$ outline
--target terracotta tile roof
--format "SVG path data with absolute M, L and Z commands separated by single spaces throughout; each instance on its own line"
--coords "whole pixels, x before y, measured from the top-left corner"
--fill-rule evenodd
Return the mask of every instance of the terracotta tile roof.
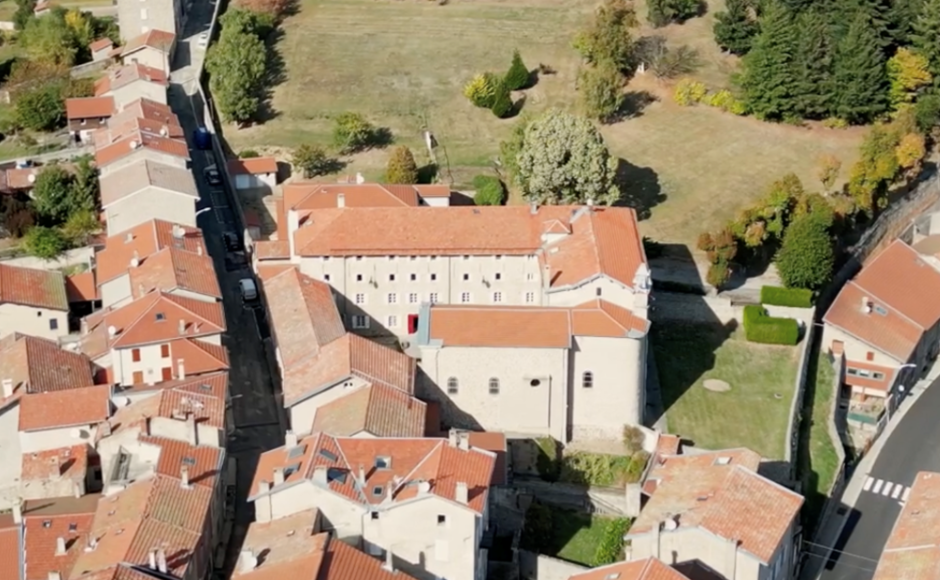
M 224 346 L 214 344 L 200 340 L 187 338 L 170 342 L 170 359 L 173 363 L 174 379 L 178 371 L 178 364 L 182 359 L 184 366 L 184 374 L 187 376 L 226 371 L 230 368 L 227 350 Z
M 22 454 L 21 473 L 20 477 L 24 487 L 29 487 L 29 482 L 38 482 L 40 486 L 45 482 L 54 479 L 68 479 L 78 482 L 83 482 L 86 478 L 90 448 L 87 444 L 71 446 Z
M 495 455 L 496 458 L 491 485 L 506 485 L 507 467 L 506 463 L 508 448 L 505 433 L 472 431 L 468 433 L 469 444 L 473 447 L 491 452 Z
M 628 562 L 620 562 L 595 568 L 586 572 L 570 576 L 568 580 L 689 580 L 686 576 L 665 564 L 659 559 L 650 557 L 645 559 Z
M 345 332 L 330 286 L 301 273 L 294 267 L 262 282 L 268 307 L 268 315 L 283 365 L 288 368 L 305 358 L 316 354 L 325 345 L 343 336 Z
M 5 578 L 16 580 L 20 579 L 20 568 L 23 551 L 21 544 L 20 526 L 13 524 L 12 521 L 4 521 L 0 527 L 0 578 Z
M 866 377 L 850 374 L 846 372 L 844 376 L 844 382 L 849 385 L 857 386 L 887 392 L 893 384 L 895 375 L 897 368 L 880 366 L 865 362 L 852 360 L 846 362 L 847 371 L 850 368 L 867 370 L 873 373 L 877 372 L 883 375 L 882 379 L 877 379 L 873 377 Z
M 338 383 L 354 375 L 374 384 L 384 384 L 409 393 L 414 391 L 415 359 L 393 349 L 349 332 L 342 337 L 325 345 L 318 354 L 306 358 L 283 370 L 282 385 L 285 404 L 290 406 L 306 398 L 321 389 Z
M 205 245 L 201 231 L 197 228 L 184 226 L 161 220 L 151 220 L 106 239 L 105 248 L 96 254 L 97 271 L 96 276 L 99 286 L 126 273 L 135 257 L 139 261 L 167 247 L 175 247 L 198 253 Z
M 446 346 L 520 348 L 570 348 L 573 336 L 609 337 L 614 338 L 623 337 L 638 338 L 648 332 L 649 322 L 622 307 L 598 299 L 572 308 L 546 307 L 431 305 L 426 321 L 419 319 L 419 325 L 426 326 L 429 342 Z
M 66 293 L 69 303 L 100 300 L 96 283 L 94 271 L 88 271 L 77 274 L 65 276 Z
M 99 385 L 59 391 L 25 394 L 20 400 L 19 431 L 30 431 L 97 424 L 110 416 L 111 408 L 111 385 Z
M 758 454 L 745 449 L 710 452 L 698 455 L 660 456 L 649 473 L 648 479 L 656 482 L 655 490 L 628 533 L 627 538 L 645 534 L 666 520 L 671 518 L 680 528 L 699 527 L 722 538 L 737 540 L 742 548 L 768 566 L 804 502 L 801 496 L 774 483 L 755 473 L 760 461 Z
M 192 171 L 148 160 L 140 161 L 101 177 L 100 181 L 102 206 L 106 207 L 116 202 L 124 199 L 148 187 L 155 187 L 166 191 L 168 204 L 173 201 L 169 193 L 176 193 L 192 198 L 198 198 L 199 194 Z
M 495 461 L 493 454 L 473 448 L 461 449 L 442 439 L 417 439 L 377 438 L 373 439 L 339 438 L 319 433 L 301 440 L 298 446 L 300 453 L 282 447 L 263 453 L 260 458 L 249 496 L 250 502 L 258 497 L 261 481 L 272 482 L 274 468 L 292 468 L 285 471 L 285 484 L 312 478 L 318 468 L 328 469 L 329 489 L 353 502 L 366 505 L 386 502 L 387 486 L 393 487 L 392 501 L 403 501 L 414 498 L 420 493 L 429 493 L 455 502 L 456 482 L 466 483 L 468 490 L 468 506 L 479 514 L 484 510 Z M 387 461 L 388 469 L 376 468 L 375 463 L 380 457 Z M 419 491 L 419 482 L 426 482 L 430 488 L 426 492 Z M 361 467 L 365 477 L 364 486 L 357 483 Z M 373 491 L 380 486 L 385 491 L 377 496 Z M 399 477 L 397 485 L 392 482 Z
M 114 100 L 112 96 L 107 96 L 103 97 L 95 97 L 73 98 L 66 99 L 66 116 L 68 120 L 109 118 L 114 112 Z
M 170 126 L 180 126 L 180 122 L 177 116 L 167 104 L 141 97 L 123 106 L 120 112 L 116 112 L 109 121 L 109 125 L 114 124 L 115 126 L 122 125 L 139 118 L 160 123 L 161 125 Z
M 24 528 L 25 580 L 48 580 L 49 572 L 58 571 L 62 578 L 68 578 L 75 563 L 86 547 L 92 518 L 91 512 L 55 515 L 24 515 Z M 58 537 L 65 541 L 65 554 L 56 556 Z
M 75 577 L 74 580 L 153 580 L 153 576 L 144 573 L 132 568 L 130 564 L 123 563 L 119 563 L 104 569 L 100 570 L 83 575 L 79 577 Z
M 175 39 L 175 34 L 165 31 L 153 29 L 129 40 L 122 48 L 121 56 L 124 57 L 145 47 L 151 48 L 168 53 L 171 52 Z
M 166 438 L 141 435 L 138 439 L 144 443 L 161 446 L 161 450 L 156 468 L 158 474 L 179 478 L 182 466 L 188 466 L 190 484 L 204 486 L 211 488 L 215 485 L 215 481 L 221 470 L 224 457 L 224 449 L 203 445 L 194 446 L 185 442 Z
M 140 298 L 154 290 L 168 292 L 182 290 L 220 300 L 222 297 L 212 260 L 208 254 L 188 251 L 170 246 L 144 258 L 138 267 L 128 269 L 132 295 L 135 299 Z
M 450 187 L 445 185 L 436 185 L 416 184 L 412 186 L 422 198 L 450 197 L 452 192 Z
M 219 397 L 198 393 L 189 392 L 179 389 L 168 389 L 163 391 L 158 395 L 159 405 L 158 411 L 159 416 L 170 418 L 179 413 L 192 414 L 197 424 L 205 424 L 220 429 L 225 427 L 225 411 L 226 403 L 224 397 Z
M 940 527 L 940 473 L 920 472 L 915 479 L 908 498 L 898 518 L 888 539 L 872 580 L 934 580 L 940 577 L 940 545 L 937 541 L 937 531 Z
M 370 556 L 339 540 L 331 537 L 328 541 L 324 558 L 315 580 L 414 580 L 413 577 L 399 570 L 391 571 L 384 568 L 382 561 Z
M 148 136 L 182 140 L 185 136 L 184 130 L 178 124 L 169 124 L 159 120 L 153 120 L 137 117 L 127 117 L 123 113 L 109 119 L 107 127 L 94 132 L 93 137 L 95 149 L 102 149 L 129 137 L 133 137 L 139 133 Z
M 96 358 L 108 350 L 172 341 L 182 338 L 195 338 L 219 334 L 225 331 L 225 321 L 221 303 L 216 302 L 210 303 L 158 291 L 154 291 L 123 306 L 103 310 L 101 315 L 85 319 L 86 331 L 79 346 L 89 357 Z M 110 337 L 111 326 L 116 333 Z
M 258 175 L 271 173 L 275 174 L 278 172 L 277 161 L 274 157 L 259 157 L 255 158 L 236 159 L 227 161 L 227 167 L 230 174 L 235 175 Z
M 862 299 L 870 299 L 869 294 L 854 281 L 849 281 L 842 289 L 824 317 L 824 322 L 842 330 L 859 340 L 903 363 L 909 360 L 921 338 L 924 331 L 919 325 L 887 305 L 879 305 L 885 313 L 876 312 L 873 307 L 869 314 L 862 305 Z
M 290 246 L 289 241 L 264 240 L 255 242 L 254 249 L 255 247 L 254 255 L 259 261 L 277 259 L 286 259 L 290 258 Z
M 406 392 L 385 385 L 367 385 L 326 404 L 317 409 L 312 428 L 314 432 L 321 431 L 335 436 L 350 437 L 365 432 L 377 437 L 423 437 L 425 428 L 426 404 L 413 397 Z
M 65 311 L 68 311 L 68 301 L 65 289 L 65 281 L 62 273 L 54 270 L 43 270 L 0 264 L 0 303 L 9 303 L 27 306 Z
M 36 337 L 13 333 L 0 340 L 0 378 L 12 380 L 14 395 L 9 400 L 18 399 L 22 394 L 58 391 L 85 387 L 94 383 L 91 361 L 83 354 L 63 350 L 53 341 Z M 10 401 L 4 400 L 0 407 Z
M 294 232 L 295 252 L 302 256 L 399 255 L 538 255 L 549 271 L 550 288 L 562 288 L 603 275 L 632 288 L 638 274 L 649 275 L 645 256 L 637 229 L 635 212 L 629 208 L 596 208 L 569 206 L 547 206 L 535 210 L 519 206 L 495 207 L 349 207 L 301 211 L 305 215 L 298 230 Z M 544 237 L 543 224 L 558 220 L 570 228 L 571 234 Z M 307 210 L 305 202 L 299 202 L 296 209 Z M 290 207 L 289 200 L 285 197 L 285 206 Z
M 305 210 L 335 208 L 339 206 L 339 195 L 343 196 L 342 200 L 346 207 L 368 207 L 379 208 L 419 206 L 419 198 L 413 186 L 392 186 L 394 189 L 378 184 L 339 184 L 295 182 L 286 184 L 282 187 L 285 209 Z
M 143 149 L 147 149 L 157 152 L 177 157 L 188 161 L 190 159 L 188 146 L 184 140 L 168 138 L 155 134 L 138 130 L 134 130 L 119 140 L 103 148 L 96 149 L 95 160 L 98 167 L 103 167 L 117 160 L 125 157 Z
M 150 82 L 158 84 L 162 86 L 168 86 L 168 81 L 166 73 L 158 69 L 140 64 L 130 64 L 111 69 L 108 74 L 98 79 L 94 84 L 95 96 L 103 96 L 107 93 L 125 86 L 136 81 Z
M 92 53 L 107 49 L 113 48 L 113 43 L 110 38 L 102 38 L 94 41 L 89 45 L 89 49 Z
M 126 562 L 142 565 L 148 564 L 150 554 L 154 547 L 163 547 L 166 556 L 168 571 L 173 577 L 184 578 L 192 559 L 194 553 L 202 538 L 200 533 L 192 531 L 159 521 L 153 518 L 147 518 L 142 521 L 132 542 L 125 556 Z
M 325 547 L 329 540 L 329 534 L 323 533 L 317 534 L 319 513 L 315 508 L 266 522 L 254 522 L 250 524 L 241 550 L 250 550 L 258 560 L 257 566 L 251 571 L 242 571 L 240 562 L 235 568 L 230 580 L 316 580 L 324 557 Z

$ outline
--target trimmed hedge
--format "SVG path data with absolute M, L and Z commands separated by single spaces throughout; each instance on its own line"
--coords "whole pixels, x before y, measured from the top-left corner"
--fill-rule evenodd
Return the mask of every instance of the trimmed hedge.
M 799 326 L 796 320 L 788 318 L 776 318 L 770 317 L 762 306 L 748 305 L 744 309 L 744 324 L 745 334 L 748 341 L 767 344 L 796 345 L 799 339 Z
M 505 202 L 506 192 L 505 187 L 501 180 L 497 177 L 488 175 L 478 175 L 474 177 L 472 184 L 475 190 L 474 201 L 475 205 L 501 205 Z
M 619 518 L 610 522 L 605 530 L 602 538 L 595 551 L 593 564 L 595 567 L 613 563 L 622 559 L 624 542 L 623 537 L 627 532 L 631 524 L 631 520 L 624 518 Z
M 761 303 L 764 304 L 788 307 L 807 308 L 812 307 L 813 301 L 813 293 L 811 290 L 795 288 L 788 288 L 773 286 L 763 286 L 761 289 Z

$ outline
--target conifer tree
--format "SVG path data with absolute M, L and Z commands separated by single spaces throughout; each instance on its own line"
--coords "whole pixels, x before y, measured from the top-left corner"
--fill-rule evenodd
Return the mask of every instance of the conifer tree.
M 872 25 L 870 15 L 861 9 L 855 16 L 846 35 L 839 44 L 836 55 L 834 73 L 836 92 L 836 103 L 835 112 L 838 117 L 855 124 L 868 122 L 888 108 L 888 83 L 885 56 L 880 47 L 875 29 Z
M 519 52 L 517 49 L 513 54 L 511 64 L 503 80 L 509 90 L 520 90 L 527 87 L 530 79 L 530 74 L 528 69 L 522 60 Z
M 918 16 L 914 23 L 911 38 L 912 43 L 919 53 L 927 59 L 929 71 L 933 77 L 935 86 L 940 85 L 940 0 L 925 0 Z
M 758 23 L 752 17 L 747 0 L 727 0 L 726 11 L 717 13 L 715 17 L 716 21 L 713 30 L 716 43 L 722 48 L 741 56 L 749 51 L 754 37 L 760 30 Z
M 802 117 L 817 119 L 829 116 L 833 106 L 834 95 L 833 72 L 833 62 L 835 49 L 832 37 L 833 33 L 823 14 L 816 10 L 810 10 L 801 14 L 798 20 L 798 28 L 800 32 L 800 40 L 794 62 L 794 73 L 796 80 L 795 106 Z
M 792 13 L 775 1 L 771 0 L 764 8 L 761 24 L 761 32 L 755 39 L 751 50 L 744 59 L 744 71 L 740 81 L 747 104 L 759 119 L 780 120 L 797 114 L 793 98 L 797 91 L 793 66 L 798 40 L 798 32 L 795 25 Z

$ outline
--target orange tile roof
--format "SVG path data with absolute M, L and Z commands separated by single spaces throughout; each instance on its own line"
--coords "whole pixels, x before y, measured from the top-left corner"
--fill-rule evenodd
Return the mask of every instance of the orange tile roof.
M 28 482 L 38 482 L 40 486 L 46 481 L 54 479 L 68 479 L 78 482 L 83 482 L 86 477 L 90 447 L 86 444 L 71 446 L 22 454 L 21 474 L 20 478 L 26 488 L 30 487 Z
M 179 478 L 182 466 L 188 466 L 190 483 L 211 488 L 215 485 L 217 476 L 219 475 L 224 457 L 224 449 L 216 447 L 203 445 L 194 446 L 186 442 L 160 437 L 140 435 L 139 440 L 144 443 L 161 446 L 161 450 L 156 468 L 158 474 Z
M 120 88 L 136 81 L 152 82 L 164 86 L 168 86 L 168 81 L 166 73 L 158 69 L 140 64 L 131 64 L 111 69 L 108 74 L 98 79 L 94 84 L 95 96 L 103 96 L 107 93 Z
M 261 240 L 254 243 L 254 255 L 259 261 L 277 259 L 286 259 L 290 258 L 290 246 L 289 241 L 265 240 Z
M 131 102 L 123 106 L 121 110 L 113 115 L 109 121 L 109 124 L 121 125 L 130 121 L 140 118 L 152 121 L 158 122 L 163 125 L 172 126 L 180 126 L 180 122 L 177 116 L 168 105 L 157 101 L 142 97 Z
M 7 578 L 17 580 L 19 577 L 20 563 L 23 551 L 20 545 L 20 526 L 12 524 L 12 519 L 3 518 L 3 520 L 0 524 L 0 578 Z
M 104 249 L 96 254 L 97 271 L 96 276 L 98 286 L 127 273 L 132 261 L 136 258 L 138 262 L 166 247 L 175 247 L 198 253 L 205 245 L 202 233 L 198 228 L 184 226 L 161 220 L 151 220 L 107 238 Z
M 36 337 L 13 333 L 0 340 L 0 378 L 9 379 L 13 382 L 14 394 L 10 399 L 0 401 L 0 407 L 28 392 L 33 393 L 59 391 L 84 387 L 93 384 L 92 362 L 83 354 L 67 351 L 61 348 L 53 341 Z
M 505 485 L 507 473 L 506 468 L 506 463 L 508 448 L 505 433 L 475 431 L 471 431 L 467 433 L 469 444 L 473 447 L 491 452 L 495 455 L 496 459 L 494 467 L 493 477 L 491 481 L 491 485 Z
M 154 290 L 168 292 L 182 290 L 221 300 L 222 296 L 211 257 L 207 254 L 201 252 L 201 247 L 196 253 L 170 246 L 144 258 L 138 267 L 128 269 L 132 295 L 135 299 L 140 298 Z
M 161 389 L 154 395 L 118 409 L 110 419 L 111 435 L 126 429 L 140 427 L 145 434 L 149 433 L 147 422 L 152 418 L 157 417 L 179 420 L 180 415 L 192 414 L 196 424 L 203 424 L 220 429 L 225 428 L 225 416 L 227 385 L 227 373 L 216 373 L 192 379 L 177 382 L 172 386 Z M 104 437 L 103 433 L 98 431 L 99 440 Z
M 588 571 L 570 576 L 568 580 L 689 580 L 686 576 L 667 565 L 657 558 L 650 557 L 645 559 L 628 562 L 620 562 L 595 568 Z
M 259 157 L 255 158 L 241 158 L 227 161 L 227 167 L 231 175 L 252 175 L 267 174 L 271 173 L 275 174 L 278 172 L 277 161 L 274 157 Z
M 153 576 L 144 573 L 132 568 L 130 564 L 124 563 L 117 563 L 107 568 L 93 572 L 88 573 L 79 577 L 74 577 L 74 580 L 153 580 Z
M 110 49 L 113 45 L 113 41 L 109 38 L 102 38 L 96 40 L 89 44 L 89 49 L 92 53 L 107 49 Z
M 94 271 L 88 271 L 77 274 L 69 275 L 65 276 L 66 292 L 69 303 L 100 300 L 96 283 Z
M 863 298 L 870 304 L 870 295 L 854 281 L 849 281 L 840 291 L 836 299 L 824 316 L 824 322 L 844 331 L 859 340 L 903 363 L 910 359 L 925 330 L 914 322 L 886 304 L 879 304 L 885 313 L 875 312 L 873 305 L 870 314 L 862 305 Z
M 655 490 L 628 532 L 627 539 L 647 533 L 667 519 L 672 519 L 682 528 L 698 527 L 723 538 L 737 540 L 742 548 L 768 566 L 798 513 L 804 500 L 801 496 L 774 483 L 756 473 L 761 458 L 757 454 L 747 449 L 738 449 L 711 452 L 697 455 L 659 456 L 649 474 L 647 481 L 656 481 Z
M 387 488 L 392 487 L 392 502 L 409 500 L 419 495 L 419 482 L 426 482 L 429 486 L 428 493 L 456 502 L 456 483 L 461 482 L 468 484 L 468 507 L 479 513 L 484 511 L 495 461 L 494 454 L 473 448 L 461 449 L 442 439 L 388 438 L 363 439 L 334 437 L 319 433 L 299 441 L 300 454 L 292 456 L 289 449 L 282 447 L 263 453 L 260 458 L 249 494 L 249 501 L 257 499 L 262 481 L 272 482 L 274 468 L 293 468 L 285 472 L 285 485 L 312 478 L 318 467 L 336 470 L 329 473 L 344 474 L 343 479 L 335 478 L 328 482 L 329 489 L 351 501 L 366 505 L 375 505 L 387 501 Z M 389 466 L 386 470 L 375 468 L 375 460 L 380 457 L 387 458 Z M 363 484 L 357 483 L 361 467 L 365 480 Z M 376 487 L 384 491 L 377 496 L 373 493 Z M 276 493 L 278 488 L 272 488 L 270 493 Z
M 139 133 L 144 135 L 178 140 L 182 140 L 185 134 L 181 126 L 164 122 L 159 120 L 152 120 L 139 117 L 128 117 L 123 113 L 109 119 L 107 127 L 95 131 L 93 135 L 95 149 L 102 149 L 129 137 L 133 137 Z
M 95 153 L 95 161 L 98 167 L 103 167 L 111 163 L 141 150 L 146 149 L 180 158 L 188 161 L 190 159 L 188 146 L 184 140 L 164 137 L 160 135 L 142 131 L 138 129 L 129 132 L 113 143 L 102 148 L 97 149 Z
M 338 196 L 342 194 L 345 207 L 403 207 L 408 206 L 417 207 L 420 201 L 414 186 L 402 185 L 385 186 L 378 184 L 339 184 L 294 182 L 282 186 L 285 209 L 304 210 L 334 208 L 339 206 Z
M 68 311 L 68 301 L 65 288 L 65 280 L 63 274 L 55 270 L 43 270 L 0 264 L 0 303 L 10 303 L 33 307 Z
M 365 432 L 377 437 L 423 437 L 425 429 L 426 404 L 401 390 L 383 385 L 367 385 L 326 404 L 318 408 L 314 419 L 312 431 L 319 431 L 336 436 L 349 437 Z
M 19 431 L 30 431 L 70 427 L 96 424 L 108 418 L 111 412 L 111 385 L 97 385 L 62 391 L 45 392 L 25 394 L 20 400 Z
M 345 332 L 330 286 L 301 273 L 294 267 L 262 282 L 268 307 L 268 315 L 280 354 L 282 365 L 290 367 L 304 358 L 314 355 L 325 345 L 343 336 Z
M 196 339 L 185 338 L 169 342 L 170 358 L 173 364 L 173 371 L 175 379 L 178 372 L 178 363 L 183 360 L 184 374 L 188 376 L 225 371 L 230 368 L 227 349 L 223 346 Z
M 79 119 L 109 118 L 114 112 L 114 100 L 112 96 L 106 96 L 104 97 L 92 97 L 72 98 L 66 99 L 66 116 L 68 120 Z
M 844 375 L 844 382 L 849 385 L 857 386 L 887 392 L 893 384 L 894 378 L 898 369 L 876 365 L 861 361 L 853 361 L 846 361 L 846 371 L 849 368 L 862 369 L 874 372 L 879 372 L 883 374 L 883 378 L 877 379 L 870 377 L 865 377 L 849 374 L 847 371 Z
M 24 532 L 25 580 L 48 580 L 49 572 L 58 571 L 62 578 L 68 578 L 75 562 L 85 549 L 91 524 L 92 514 L 85 512 L 71 514 L 24 516 Z M 62 555 L 56 555 L 58 537 L 64 539 L 66 552 Z
M 154 291 L 121 307 L 104 309 L 100 315 L 85 318 L 86 331 L 80 344 L 82 351 L 92 358 L 97 358 L 108 350 L 172 341 L 183 338 L 195 338 L 220 334 L 225 331 L 225 321 L 221 303 L 216 302 L 210 303 L 158 291 Z M 114 336 L 109 336 L 113 326 Z
M 937 541 L 937 532 L 940 527 L 940 473 L 920 472 L 916 476 L 909 495 L 888 539 L 876 569 L 873 580 L 934 580 L 940 577 L 940 545 Z
M 522 348 L 570 348 L 573 336 L 612 337 L 641 337 L 648 331 L 649 322 L 626 309 L 602 300 L 597 299 L 571 308 L 548 307 L 431 305 L 427 319 L 428 337 L 429 341 L 438 341 L 445 346 Z
M 121 56 L 124 57 L 143 48 L 147 47 L 169 53 L 172 49 L 175 39 L 175 34 L 165 31 L 153 29 L 129 40 L 122 48 Z

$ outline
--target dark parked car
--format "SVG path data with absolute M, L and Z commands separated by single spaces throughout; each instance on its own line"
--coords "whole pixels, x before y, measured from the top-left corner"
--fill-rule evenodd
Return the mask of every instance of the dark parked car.
M 222 180 L 221 175 L 215 165 L 210 165 L 212 166 L 207 167 L 204 172 L 207 183 L 214 186 L 222 184 Z
M 241 247 L 238 237 L 235 233 L 231 232 L 223 232 L 223 238 L 226 250 L 232 252 L 241 250 Z

